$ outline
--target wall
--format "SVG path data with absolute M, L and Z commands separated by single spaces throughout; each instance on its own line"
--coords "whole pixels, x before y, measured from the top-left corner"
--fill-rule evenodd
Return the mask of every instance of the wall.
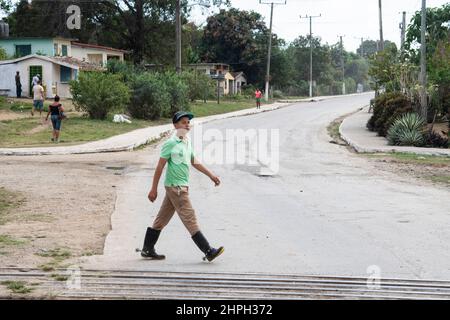
M 0 47 L 5 49 L 8 56 L 14 57 L 15 53 L 15 45 L 27 45 L 31 44 L 31 54 L 41 53 L 48 56 L 53 56 L 53 41 L 51 38 L 43 39 L 11 39 L 0 39 Z
M 107 56 L 119 56 L 120 61 L 124 61 L 124 57 L 123 53 L 119 52 L 93 48 L 85 48 L 73 45 L 72 46 L 72 57 L 82 60 L 84 59 L 89 62 L 88 55 L 96 55 L 101 54 L 102 56 L 102 62 L 105 66 L 107 62 Z

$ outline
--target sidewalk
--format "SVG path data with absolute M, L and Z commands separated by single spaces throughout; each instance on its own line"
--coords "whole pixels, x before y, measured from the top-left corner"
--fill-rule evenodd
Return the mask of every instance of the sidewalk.
M 44 155 L 56 155 L 79 154 L 108 152 L 129 151 L 139 147 L 159 138 L 173 130 L 173 124 L 168 124 L 140 129 L 101 140 L 78 145 L 50 147 L 12 148 L 0 148 L 0 155 L 21 156 Z M 233 112 L 215 115 L 199 118 L 194 118 L 193 123 L 194 125 L 216 120 L 248 115 L 275 110 L 288 106 L 294 103 L 305 102 L 311 102 L 311 98 L 306 98 L 293 101 L 286 100 L 268 105 L 262 105 L 260 110 L 254 108 L 241 110 Z M 314 97 L 314 101 L 318 101 L 345 96 L 326 96 L 324 97 Z
M 421 155 L 450 156 L 450 149 L 428 148 L 393 146 L 389 146 L 386 138 L 377 136 L 377 133 L 369 131 L 366 127 L 367 122 L 372 115 L 372 113 L 368 113 L 368 107 L 365 107 L 360 111 L 346 118 L 342 123 L 339 129 L 342 139 L 345 141 L 358 152 L 363 153 L 375 153 L 379 152 L 386 153 L 396 152 L 417 154 Z

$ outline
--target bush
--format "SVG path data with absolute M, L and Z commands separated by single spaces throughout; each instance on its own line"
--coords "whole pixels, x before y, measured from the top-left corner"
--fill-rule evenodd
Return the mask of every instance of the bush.
M 128 104 L 130 96 L 129 89 L 121 80 L 119 76 L 101 72 L 81 72 L 78 79 L 79 80 L 71 81 L 71 91 L 73 98 L 73 102 L 77 111 L 86 111 L 91 119 L 105 119 L 108 113 L 114 110 L 122 110 L 124 105 Z
M 448 148 L 450 147 L 449 138 L 445 137 L 443 137 L 437 133 L 433 131 L 429 132 L 425 135 L 425 144 L 427 147 L 440 148 Z
M 274 90 L 273 93 L 273 98 L 278 99 L 283 99 L 284 97 L 283 92 L 280 90 Z
M 145 73 L 136 77 L 131 85 L 132 91 L 132 95 L 130 103 L 128 106 L 128 111 L 132 117 L 148 120 L 155 120 L 160 118 L 164 114 L 166 115 L 170 113 L 170 108 L 171 98 L 164 82 L 158 74 Z
M 182 78 L 184 82 L 188 88 L 188 96 L 190 101 L 201 100 L 205 101 L 209 98 L 213 98 L 215 94 L 216 82 L 211 79 L 207 74 L 196 72 L 198 71 L 186 71 L 182 73 Z
M 109 60 L 107 63 L 107 69 L 109 73 L 120 75 L 122 79 L 126 84 L 130 84 L 135 78 L 138 74 L 142 73 L 142 70 L 139 69 L 132 64 L 127 62 L 123 62 L 116 60 Z
M 411 103 L 406 96 L 401 93 L 397 92 L 393 92 L 391 93 L 385 93 L 376 98 L 374 103 L 373 116 L 369 120 L 367 124 L 367 128 L 372 131 L 376 131 L 380 136 L 386 136 L 388 130 L 392 125 L 395 120 L 399 118 L 404 114 L 409 113 L 413 111 Z
M 414 146 L 419 147 L 424 145 L 425 141 L 424 130 L 425 124 L 425 120 L 416 113 L 408 113 L 394 121 L 393 125 L 389 129 L 387 134 L 389 145 Z
M 160 79 L 162 83 L 163 82 L 168 94 L 170 98 L 169 105 L 171 106 L 167 109 L 163 109 L 161 116 L 168 118 L 172 118 L 173 114 L 181 110 L 189 111 L 189 89 L 187 84 L 183 81 L 182 76 L 172 72 L 168 72 L 160 75 Z

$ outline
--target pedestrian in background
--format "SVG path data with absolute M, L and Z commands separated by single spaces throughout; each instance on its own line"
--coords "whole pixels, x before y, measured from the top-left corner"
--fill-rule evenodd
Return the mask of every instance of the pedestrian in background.
M 259 89 L 258 87 L 255 92 L 256 106 L 257 109 L 260 109 L 261 105 L 261 101 L 262 93 Z
M 21 98 L 22 88 L 20 77 L 19 71 L 16 72 L 15 80 L 16 86 L 16 90 L 17 98 Z

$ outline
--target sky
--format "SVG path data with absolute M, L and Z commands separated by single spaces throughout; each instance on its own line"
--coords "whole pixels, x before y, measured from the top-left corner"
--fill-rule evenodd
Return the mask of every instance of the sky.
M 287 5 L 274 5 L 273 32 L 290 43 L 299 36 L 309 34 L 309 19 L 300 19 L 300 15 L 310 15 L 314 16 L 321 15 L 321 18 L 313 18 L 313 36 L 320 36 L 325 43 L 334 44 L 339 41 L 339 36 L 342 34 L 345 50 L 355 52 L 361 42 L 361 38 L 375 40 L 379 40 L 379 27 L 378 0 L 287 0 Z M 411 18 L 416 11 L 421 9 L 422 0 L 382 0 L 383 26 L 384 39 L 395 42 L 399 47 L 400 41 L 400 32 L 399 25 L 402 19 L 402 11 L 406 11 L 406 20 L 408 25 Z M 270 4 L 260 4 L 258 0 L 231 0 L 232 6 L 241 10 L 253 10 L 263 15 L 268 27 L 270 18 Z M 205 24 L 207 16 L 198 7 L 192 13 L 192 20 L 198 24 Z M 427 7 L 439 7 L 450 1 L 443 0 L 427 0 Z M 263 0 L 262 2 L 269 2 L 284 3 L 284 0 Z M 210 10 L 209 14 L 217 12 Z

